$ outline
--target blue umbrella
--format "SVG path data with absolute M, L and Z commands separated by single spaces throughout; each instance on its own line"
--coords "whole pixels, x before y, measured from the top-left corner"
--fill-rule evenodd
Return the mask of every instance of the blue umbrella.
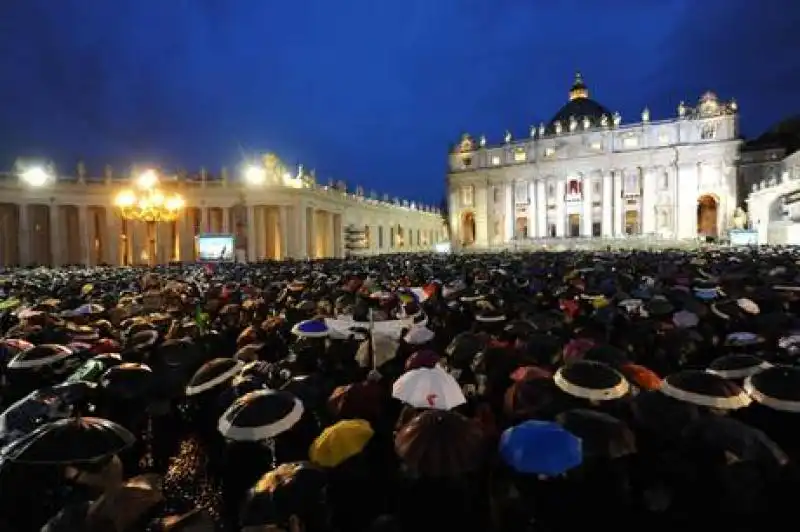
M 582 444 L 581 440 L 556 423 L 543 421 L 531 420 L 503 431 L 499 446 L 500 455 L 506 464 L 519 473 L 555 476 L 562 474 L 582 463 Z

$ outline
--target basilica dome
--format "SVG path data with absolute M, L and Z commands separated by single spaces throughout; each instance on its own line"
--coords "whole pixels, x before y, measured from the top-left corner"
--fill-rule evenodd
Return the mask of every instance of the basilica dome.
M 596 127 L 600 125 L 603 115 L 605 115 L 610 124 L 612 117 L 612 113 L 602 105 L 589 97 L 589 92 L 580 73 L 576 73 L 575 80 L 569 92 L 569 100 L 555 115 L 547 124 L 547 133 L 554 133 L 556 129 L 555 123 L 560 122 L 564 132 L 569 131 L 569 126 L 570 120 L 574 117 L 582 127 L 584 118 L 589 118 L 592 127 Z

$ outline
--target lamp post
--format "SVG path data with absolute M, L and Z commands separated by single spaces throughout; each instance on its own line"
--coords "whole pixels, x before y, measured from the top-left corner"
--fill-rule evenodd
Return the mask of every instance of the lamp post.
M 121 190 L 114 199 L 114 204 L 119 210 L 122 218 L 126 220 L 144 222 L 147 229 L 147 252 L 149 265 L 156 265 L 156 227 L 158 223 L 175 221 L 185 206 L 184 198 L 176 193 L 166 193 L 160 189 L 158 174 L 152 170 L 148 170 L 139 175 L 136 180 L 135 187 Z

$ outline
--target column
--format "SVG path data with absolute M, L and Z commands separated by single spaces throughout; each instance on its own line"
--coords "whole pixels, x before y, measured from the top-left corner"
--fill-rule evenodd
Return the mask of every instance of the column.
M 613 190 L 614 220 L 613 224 L 614 230 L 614 236 L 618 237 L 624 235 L 624 226 L 623 222 L 624 210 L 624 200 L 622 194 L 622 171 L 616 170 L 618 171 L 614 171 L 613 181 L 614 185 Z
M 613 178 L 611 172 L 605 171 L 602 176 L 602 202 L 601 206 L 602 218 L 602 236 L 607 238 L 614 236 L 613 219 L 614 208 L 613 201 Z
M 231 209 L 228 207 L 221 207 L 222 215 L 222 231 L 220 232 L 227 234 L 231 233 L 231 226 L 230 222 L 231 214 Z
M 288 231 L 289 231 L 288 207 L 284 205 L 279 207 L 279 231 L 280 253 L 280 259 L 285 260 L 290 256 Z
M 563 238 L 566 233 L 565 194 L 566 181 L 560 178 L 555 182 L 556 198 L 556 215 L 555 213 L 556 221 L 556 237 Z
M 540 178 L 535 182 L 536 190 L 536 206 L 537 228 L 537 236 L 540 238 L 544 238 L 548 236 L 547 231 L 547 209 L 546 188 L 545 181 Z
M 642 234 L 649 235 L 656 233 L 656 174 L 653 168 L 642 169 L 642 194 L 641 198 L 642 220 Z
M 200 228 L 200 234 L 209 232 L 209 228 L 208 209 L 203 205 L 199 207 L 200 211 L 200 221 L 201 219 Z
M 19 213 L 19 262 L 21 266 L 25 266 L 29 265 L 31 260 L 30 251 L 30 231 L 29 214 L 28 210 L 30 205 L 23 203 L 18 205 Z
M 505 236 L 504 241 L 509 243 L 515 235 L 514 233 L 515 223 L 515 210 L 514 187 L 513 183 L 510 182 L 505 185 L 504 195 L 505 201 L 505 225 L 504 230 Z
M 294 250 L 293 257 L 298 259 L 307 258 L 307 238 L 308 234 L 307 219 L 307 208 L 305 202 L 299 201 L 294 207 L 294 213 L 296 232 L 296 242 L 294 242 Z
M 528 238 L 534 238 L 538 235 L 537 204 L 537 197 L 535 184 L 532 180 L 526 183 L 528 190 Z
M 121 219 L 115 209 L 107 209 L 105 214 L 107 223 L 104 245 L 105 255 L 103 260 L 108 264 L 113 266 L 117 266 L 121 265 L 119 248 L 121 237 Z
M 678 222 L 678 232 L 677 237 L 682 239 L 689 238 L 695 238 L 697 235 L 697 217 L 696 213 L 697 205 L 698 179 L 698 165 L 694 162 L 679 166 L 676 183 L 678 199 L 678 210 L 677 214 Z
M 255 207 L 252 205 L 246 205 L 247 218 L 246 222 L 247 234 L 247 258 L 248 262 L 253 262 L 257 260 L 256 251 L 256 247 L 257 233 L 256 228 Z
M 51 248 L 52 266 L 57 267 L 63 263 L 63 246 L 62 227 L 61 206 L 56 204 L 51 204 L 49 210 L 50 236 L 51 240 L 50 244 Z
M 306 235 L 304 242 L 303 257 L 311 259 L 311 258 L 315 258 L 316 254 L 315 243 L 316 245 L 317 219 L 317 214 L 315 209 L 304 205 L 303 211 L 305 220 L 304 225 L 306 229 Z
M 593 211 L 593 200 L 592 196 L 593 192 L 593 180 L 591 172 L 588 176 L 582 179 L 583 194 L 582 217 L 582 234 L 587 237 L 592 237 Z
M 78 223 L 79 231 L 80 253 L 80 263 L 86 266 L 91 266 L 91 249 L 89 225 L 88 206 L 84 205 L 80 205 L 78 208 Z

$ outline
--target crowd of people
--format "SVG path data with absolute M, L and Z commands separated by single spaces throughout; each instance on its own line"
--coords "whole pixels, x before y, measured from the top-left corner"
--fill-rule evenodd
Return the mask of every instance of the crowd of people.
M 0 274 L 0 532 L 106 532 L 173 531 L 285 532 L 572 531 L 601 526 L 616 530 L 767 530 L 788 525 L 798 484 L 796 460 L 800 451 L 800 320 L 800 258 L 792 248 L 730 249 L 686 251 L 577 251 L 459 255 L 429 254 L 250 264 L 175 264 L 150 268 L 7 269 Z

